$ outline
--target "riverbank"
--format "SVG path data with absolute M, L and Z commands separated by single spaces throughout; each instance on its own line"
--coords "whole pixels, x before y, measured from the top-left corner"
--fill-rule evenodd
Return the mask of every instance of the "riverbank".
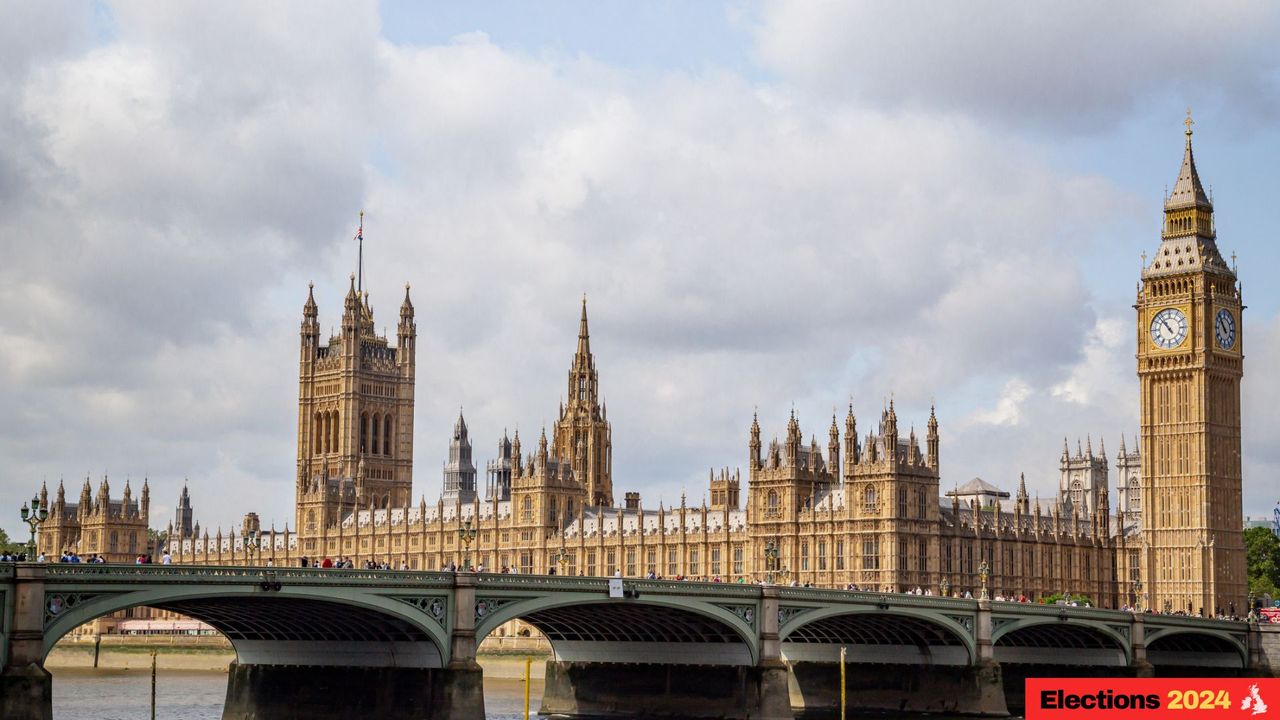
M 171 638 L 155 637 L 108 636 L 103 638 L 98 650 L 98 668 L 108 670 L 150 670 L 152 649 L 156 651 L 156 667 L 162 671 L 197 671 L 225 673 L 235 654 L 229 642 L 220 637 L 190 638 L 180 643 L 172 642 Z M 486 677 L 514 679 L 524 677 L 524 658 L 532 658 L 531 676 L 540 679 L 544 677 L 545 661 L 551 656 L 548 650 L 533 643 L 525 643 L 521 645 L 494 643 L 482 647 L 477 660 L 484 670 Z M 94 643 L 90 641 L 67 641 L 58 643 L 47 658 L 46 667 L 55 672 L 60 669 L 88 669 L 94 666 Z

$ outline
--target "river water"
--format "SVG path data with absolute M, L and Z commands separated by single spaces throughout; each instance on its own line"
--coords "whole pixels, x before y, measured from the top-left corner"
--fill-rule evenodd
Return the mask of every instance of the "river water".
M 133 670 L 58 668 L 53 671 L 53 715 L 55 720 L 139 720 L 149 717 L 150 697 L 150 670 Z M 226 690 L 227 674 L 220 671 L 193 671 L 162 670 L 157 679 L 157 720 L 220 720 Z M 490 720 L 515 720 L 523 718 L 523 679 L 485 678 L 486 717 Z M 530 688 L 532 712 L 536 713 L 543 689 L 541 680 L 533 679 Z

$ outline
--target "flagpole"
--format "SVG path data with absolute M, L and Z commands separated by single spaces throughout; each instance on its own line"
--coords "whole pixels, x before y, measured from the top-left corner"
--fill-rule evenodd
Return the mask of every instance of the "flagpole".
M 357 288 L 358 296 L 362 291 L 362 270 L 363 264 L 362 257 L 363 235 L 363 217 L 364 213 L 362 209 L 359 214 L 360 219 L 358 233 L 357 237 L 358 241 L 358 279 Z

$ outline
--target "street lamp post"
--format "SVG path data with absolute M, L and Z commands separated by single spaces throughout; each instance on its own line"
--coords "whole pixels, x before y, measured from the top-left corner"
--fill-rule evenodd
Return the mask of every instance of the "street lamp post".
M 246 545 L 248 549 L 252 550 L 254 557 L 254 563 L 257 564 L 261 562 L 261 546 L 263 541 L 263 537 L 261 531 L 255 529 L 250 532 L 246 539 Z
M 766 580 L 771 584 L 775 582 L 775 576 L 779 553 L 779 548 L 775 541 L 770 540 L 765 543 L 764 552 L 766 563 Z
M 563 577 L 566 573 L 566 568 L 570 558 L 570 555 L 563 546 L 552 556 L 552 558 L 560 568 L 559 573 Z
M 990 573 L 990 566 L 984 558 L 979 567 L 979 574 L 981 585 L 980 600 L 989 600 L 988 581 Z
M 950 592 L 951 586 L 948 578 L 944 577 L 940 584 L 941 595 L 944 597 L 950 597 Z
M 470 520 L 465 520 L 458 530 L 459 538 L 464 547 L 464 553 L 461 566 L 465 572 L 469 566 L 469 549 L 476 536 L 476 530 L 473 528 Z
M 1133 583 L 1134 603 L 1134 611 L 1137 613 L 1142 613 L 1141 604 L 1143 585 L 1140 579 L 1135 579 Z
M 27 561 L 35 561 L 37 544 L 36 540 L 38 528 L 48 517 L 48 508 L 42 504 L 38 495 L 32 498 L 29 505 L 24 503 L 20 512 L 21 519 L 30 527 L 30 539 L 27 545 Z

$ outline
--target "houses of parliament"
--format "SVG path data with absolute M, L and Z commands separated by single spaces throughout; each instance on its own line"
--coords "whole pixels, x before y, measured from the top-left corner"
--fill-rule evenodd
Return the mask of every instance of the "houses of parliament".
M 1218 250 L 1212 205 L 1196 172 L 1188 120 L 1182 165 L 1165 205 L 1160 245 L 1144 263 L 1135 304 L 1141 435 L 1109 457 L 1101 439 L 1062 447 L 1059 493 L 1048 499 L 1031 498 L 1023 480 L 1012 493 L 976 478 L 966 483 L 943 482 L 944 443 L 939 421 L 931 410 L 922 436 L 904 428 L 892 401 L 868 418 L 851 405 L 827 427 L 825 447 L 806 435 L 796 414 L 780 419 L 778 436 L 767 441 L 759 417 L 744 425 L 745 468 L 716 470 L 708 476 L 708 502 L 646 507 L 636 491 L 616 497 L 612 479 L 612 437 L 583 300 L 577 343 L 568 367 L 566 395 L 552 427 L 531 438 L 516 433 L 493 441 L 480 471 L 467 422 L 460 413 L 448 442 L 442 494 L 434 503 L 412 500 L 416 352 L 415 311 L 407 285 L 393 342 L 376 332 L 369 298 L 351 282 L 337 333 L 321 338 L 317 300 L 308 292 L 300 328 L 295 520 L 289 528 L 264 530 L 251 512 L 239 532 L 210 534 L 195 525 L 186 488 L 164 547 L 175 563 L 280 565 L 340 557 L 423 571 L 466 565 L 514 572 L 810 583 L 828 587 L 977 594 L 985 567 L 992 595 L 1042 597 L 1062 593 L 1086 596 L 1099 606 L 1129 606 L 1209 614 L 1245 607 L 1246 577 L 1242 530 L 1240 422 L 1243 335 L 1241 286 Z M 68 504 L 60 486 L 39 544 L 47 555 L 69 548 L 131 562 L 146 534 L 148 497 L 112 501 L 104 478 L 95 497 L 87 480 L 78 504 Z

